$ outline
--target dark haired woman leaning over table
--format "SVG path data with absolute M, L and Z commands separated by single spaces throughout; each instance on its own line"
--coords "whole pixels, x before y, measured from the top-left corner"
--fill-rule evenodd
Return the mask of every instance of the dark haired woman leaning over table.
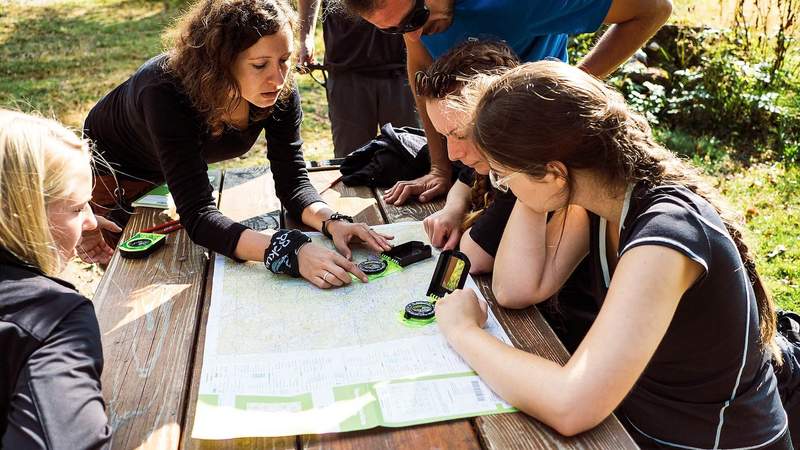
M 129 79 L 105 96 L 90 112 L 85 123 L 85 132 L 112 170 L 99 168 L 94 195 L 101 232 L 85 232 L 81 244 L 84 259 L 107 263 L 122 225 L 126 222 L 129 202 L 166 180 L 183 224 L 193 242 L 238 260 L 264 261 L 272 272 L 301 276 L 322 289 L 350 283 L 350 272 L 366 282 L 366 276 L 349 259 L 349 242 L 359 240 L 375 251 L 390 249 L 387 237 L 330 210 L 310 183 L 305 167 L 300 134 L 302 115 L 298 90 L 292 85 L 289 68 L 294 47 L 295 13 L 283 0 L 202 0 L 194 5 L 169 33 L 169 50 L 145 63 Z M 263 130 L 266 136 L 269 160 L 278 196 L 291 215 L 332 238 L 341 255 L 310 242 L 308 237 L 297 230 L 279 230 L 270 236 L 255 231 L 224 216 L 216 207 L 207 174 L 208 164 L 241 156 L 250 150 Z
M 541 61 L 512 68 L 500 76 L 477 77 L 447 106 L 466 113 L 470 136 L 489 164 L 489 181 L 500 191 L 512 191 L 518 199 L 507 224 L 494 263 L 494 274 L 516 271 L 515 280 L 494 278 L 492 288 L 499 305 L 521 309 L 548 299 L 559 289 L 582 260 L 588 261 L 589 289 L 599 311 L 570 359 L 564 365 L 506 345 L 482 330 L 487 308 L 471 289 L 457 291 L 436 302 L 436 321 L 449 343 L 495 392 L 511 404 L 569 436 L 593 428 L 614 412 L 642 448 L 791 449 L 798 438 L 798 347 L 778 331 L 774 303 L 766 291 L 736 221 L 729 218 L 722 201 L 697 170 L 657 143 L 647 122 L 628 108 L 621 94 L 585 72 L 561 62 Z

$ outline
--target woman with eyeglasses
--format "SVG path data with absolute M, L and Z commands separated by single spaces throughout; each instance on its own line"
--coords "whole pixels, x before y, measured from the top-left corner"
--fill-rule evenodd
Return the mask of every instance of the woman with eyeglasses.
M 95 143 L 97 151 L 112 169 L 99 172 L 94 195 L 98 214 L 111 220 L 99 219 L 106 236 L 96 231 L 85 232 L 81 244 L 84 259 L 107 263 L 121 227 L 127 221 L 130 202 L 164 180 L 168 184 L 182 224 L 195 243 L 237 260 L 263 261 L 270 271 L 303 277 L 322 289 L 351 283 L 350 273 L 366 282 L 368 277 L 349 260 L 349 242 L 359 239 L 375 252 L 391 249 L 386 237 L 328 208 L 309 181 L 301 147 L 300 128 L 302 116 L 298 91 L 291 81 L 290 63 L 294 50 L 296 14 L 284 0 L 201 0 L 190 8 L 168 35 L 169 49 L 142 65 L 136 73 L 98 102 L 85 120 L 85 134 Z M 341 254 L 309 242 L 309 238 L 297 230 L 280 230 L 271 235 L 259 233 L 224 216 L 216 207 L 207 173 L 209 163 L 235 158 L 249 152 L 263 131 L 267 139 L 267 152 L 278 198 L 293 217 L 329 236 Z
M 645 120 L 630 111 L 620 94 L 582 71 L 559 62 L 545 61 L 513 68 L 500 76 L 477 78 L 452 107 L 463 109 L 472 124 L 470 134 L 490 164 L 490 180 L 500 190 L 512 190 L 518 199 L 499 247 L 494 273 L 514 271 L 517 284 L 492 287 L 500 304 L 509 296 L 529 300 L 505 306 L 520 308 L 546 300 L 563 284 L 579 260 L 588 257 L 592 273 L 591 287 L 600 311 L 582 342 L 564 366 L 503 344 L 481 329 L 487 314 L 473 290 L 459 290 L 436 303 L 437 323 L 451 345 L 503 399 L 568 436 L 593 428 L 615 412 L 642 447 L 695 448 L 792 448 L 790 433 L 797 426 L 795 387 L 798 378 L 796 349 L 776 332 L 775 311 L 736 223 L 726 216 L 716 192 L 705 184 L 698 171 L 656 143 Z M 558 210 L 561 226 L 548 227 L 547 214 Z

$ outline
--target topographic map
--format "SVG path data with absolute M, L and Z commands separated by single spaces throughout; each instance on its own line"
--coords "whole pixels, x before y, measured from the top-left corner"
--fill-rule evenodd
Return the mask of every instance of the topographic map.
M 273 436 L 358 430 L 378 426 L 401 426 L 515 410 L 494 394 L 448 345 L 434 323 L 424 326 L 410 326 L 402 321 L 402 310 L 408 302 L 425 299 L 438 254 L 435 249 L 433 257 L 367 283 L 356 281 L 339 289 L 321 290 L 303 280 L 274 275 L 257 263 L 241 264 L 220 256 L 216 258 L 199 393 L 193 437 L 203 439 L 223 439 L 252 436 Z M 428 240 L 419 221 L 372 227 L 378 231 L 395 236 L 394 243 Z M 485 329 L 508 344 L 508 337 L 492 315 Z M 354 249 L 353 262 L 376 257 L 364 250 Z M 332 242 L 317 233 L 310 233 L 314 241 L 333 249 Z M 467 284 L 479 292 L 470 278 Z

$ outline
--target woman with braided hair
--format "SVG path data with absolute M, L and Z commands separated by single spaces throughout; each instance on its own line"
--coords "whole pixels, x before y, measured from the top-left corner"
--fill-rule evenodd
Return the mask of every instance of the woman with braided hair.
M 477 77 L 451 105 L 469 116 L 471 136 L 490 165 L 489 177 L 496 189 L 513 191 L 518 199 L 503 236 L 495 263 L 495 271 L 515 271 L 517 281 L 492 286 L 501 305 L 504 298 L 528 299 L 505 305 L 518 308 L 533 305 L 550 297 L 565 281 L 578 262 L 588 256 L 592 277 L 591 287 L 600 310 L 586 336 L 564 366 L 500 342 L 481 329 L 487 310 L 472 290 L 459 290 L 436 303 L 437 323 L 450 344 L 502 398 L 568 436 L 588 430 L 615 412 L 642 447 L 703 448 L 792 448 L 791 435 L 799 421 L 794 396 L 797 374 L 796 349 L 776 332 L 775 308 L 760 279 L 737 224 L 725 214 L 721 201 L 693 167 L 656 143 L 646 120 L 630 111 L 620 94 L 581 70 L 559 62 L 543 61 L 513 68 L 500 76 Z M 560 226 L 554 230 L 546 216 L 560 210 Z
M 488 177 L 489 165 L 467 132 L 468 118 L 460 110 L 449 108 L 447 99 L 458 96 L 469 79 L 479 74 L 499 73 L 521 64 L 515 54 L 505 43 L 498 41 L 482 41 L 472 39 L 460 44 L 432 63 L 428 69 L 417 73 L 414 86 L 418 96 L 424 99 L 432 122 L 438 133 L 447 139 L 447 152 L 449 159 L 462 164 L 457 180 L 448 193 L 445 207 L 423 220 L 423 225 L 433 246 L 449 249 L 458 248 L 471 260 L 471 274 L 492 272 L 501 238 L 516 200 L 514 193 L 499 191 L 491 186 Z M 584 261 L 557 293 L 557 298 L 539 305 L 540 310 L 568 351 L 573 352 L 586 332 L 597 311 L 597 307 L 585 288 L 588 269 Z M 497 284 L 514 283 L 516 272 L 512 271 L 494 272 L 494 279 Z M 513 298 L 514 292 L 502 300 L 508 304 L 528 300 Z
M 496 73 L 518 65 L 519 61 L 515 54 L 505 43 L 498 41 L 481 41 L 472 39 L 460 44 L 435 61 L 425 71 L 417 72 L 415 80 L 415 91 L 419 97 L 425 99 L 432 122 L 437 131 L 447 139 L 447 149 L 449 160 L 461 162 L 458 179 L 448 193 L 445 207 L 425 219 L 423 225 L 433 245 L 439 248 L 452 249 L 458 247 L 470 258 L 472 274 L 490 272 L 503 229 L 516 199 L 511 193 L 502 193 L 492 189 L 488 182 L 488 165 L 471 140 L 463 135 L 464 125 L 460 111 L 446 109 L 446 96 L 457 95 L 468 79 L 479 73 Z

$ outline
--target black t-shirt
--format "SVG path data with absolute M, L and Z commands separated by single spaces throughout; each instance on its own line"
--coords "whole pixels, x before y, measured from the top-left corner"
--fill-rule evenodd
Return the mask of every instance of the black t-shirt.
M 0 366 L 0 448 L 47 448 L 58 449 L 97 448 L 105 446 L 111 437 L 111 431 L 105 415 L 100 383 L 103 359 L 99 328 L 92 303 L 75 291 L 73 286 L 61 280 L 44 276 L 35 268 L 22 264 L 7 252 L 0 248 Z
M 648 188 L 640 184 L 627 195 L 622 214 L 618 256 L 639 245 L 657 245 L 672 248 L 701 265 L 704 271 L 700 279 L 682 297 L 665 335 L 643 373 L 617 411 L 636 440 L 643 446 L 665 445 L 706 448 L 756 448 L 772 443 L 786 431 L 787 421 L 777 390 L 777 382 L 767 353 L 760 344 L 758 308 L 753 290 L 736 247 L 719 216 L 711 205 L 701 197 L 681 186 L 663 186 Z M 590 260 L 595 298 L 601 306 L 607 292 L 609 277 L 606 256 L 606 221 L 590 213 Z
M 505 193 L 491 187 L 493 200 L 491 203 L 474 222 L 469 231 L 470 238 L 488 254 L 495 258 L 506 225 L 517 199 L 510 190 Z M 455 161 L 454 168 L 457 172 L 458 181 L 472 187 L 475 181 L 476 173 L 474 169 Z
M 245 131 L 227 127 L 220 136 L 212 136 L 202 117 L 185 94 L 179 81 L 164 69 L 165 55 L 158 55 L 141 66 L 133 76 L 109 93 L 91 109 L 84 126 L 86 135 L 95 142 L 97 149 L 118 173 L 119 178 L 134 177 L 159 183 L 167 181 L 183 225 L 193 242 L 222 254 L 232 257 L 242 231 L 247 227 L 226 217 L 216 208 L 207 174 L 208 164 L 241 156 L 252 148 L 263 130 L 267 141 L 267 154 L 275 182 L 276 194 L 290 213 L 297 218 L 306 206 L 321 199 L 309 180 L 302 151 L 300 128 L 302 117 L 299 95 L 296 88 L 288 99 L 279 101 L 268 118 L 251 122 Z
M 323 33 L 325 45 L 325 63 L 331 71 L 336 72 L 350 71 L 364 73 L 382 73 L 388 74 L 400 72 L 404 73 L 406 65 L 406 50 L 402 35 L 391 35 L 382 32 L 368 22 L 360 18 L 355 18 L 338 11 L 328 11 L 323 17 Z

